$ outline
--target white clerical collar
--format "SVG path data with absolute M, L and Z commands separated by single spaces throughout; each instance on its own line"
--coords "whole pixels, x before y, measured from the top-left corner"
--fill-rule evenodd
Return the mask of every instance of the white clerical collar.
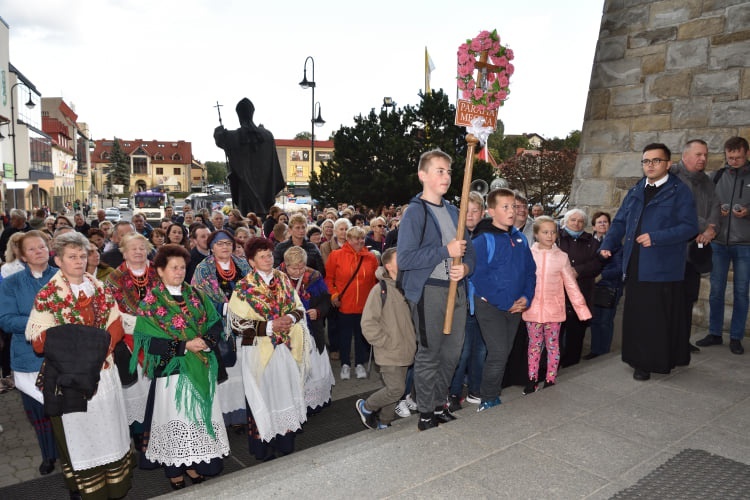
M 663 178 L 651 184 L 648 181 L 648 179 L 646 179 L 646 186 L 652 185 L 653 186 L 658 188 L 659 187 L 666 183 L 669 177 L 669 176 L 668 172 Z

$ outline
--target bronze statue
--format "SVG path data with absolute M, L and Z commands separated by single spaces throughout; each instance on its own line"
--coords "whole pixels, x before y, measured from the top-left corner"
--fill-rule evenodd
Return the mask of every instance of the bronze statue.
M 276 195 L 285 187 L 285 183 L 272 133 L 262 126 L 256 126 L 253 122 L 254 107 L 250 99 L 244 98 L 235 106 L 241 127 L 233 131 L 226 130 L 222 124 L 214 130 L 214 137 L 216 145 L 224 150 L 227 156 L 228 178 L 233 202 L 243 215 L 253 211 L 256 215 L 263 217 L 274 203 Z

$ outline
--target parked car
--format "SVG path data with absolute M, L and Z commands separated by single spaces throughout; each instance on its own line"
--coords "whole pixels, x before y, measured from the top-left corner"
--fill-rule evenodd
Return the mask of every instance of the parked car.
M 129 199 L 127 198 L 120 198 L 119 201 L 119 208 L 121 211 L 124 210 L 128 210 L 132 207 L 130 207 Z
M 120 215 L 120 209 L 116 207 L 110 207 L 105 210 L 105 219 L 115 223 L 120 221 L 121 216 Z

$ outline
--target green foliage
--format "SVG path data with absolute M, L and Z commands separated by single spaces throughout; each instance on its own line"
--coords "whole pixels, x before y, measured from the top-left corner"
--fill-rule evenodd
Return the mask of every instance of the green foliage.
M 372 111 L 366 116 L 360 115 L 354 118 L 355 126 L 343 127 L 334 134 L 334 151 L 332 159 L 322 165 L 319 174 L 313 173 L 310 183 L 311 196 L 325 206 L 334 205 L 339 202 L 374 207 L 392 203 L 404 204 L 422 189 L 417 176 L 417 168 L 420 155 L 427 150 L 439 148 L 453 157 L 453 182 L 446 198 L 452 201 L 460 194 L 465 164 L 466 149 L 465 130 L 454 125 L 455 109 L 441 89 L 426 95 L 420 94 L 422 101 L 418 106 L 407 106 L 401 109 Z M 484 162 L 475 162 L 473 179 L 484 178 L 489 182 L 492 177 L 492 167 Z
M 311 139 L 311 132 L 307 131 L 303 132 L 300 132 L 295 135 L 294 139 L 297 140 L 305 140 L 310 141 Z
M 118 139 L 115 138 L 110 154 L 110 166 L 106 181 L 107 186 L 111 191 L 112 185 L 122 184 L 124 188 L 124 194 L 129 194 L 130 182 L 130 158 L 121 147 Z
M 205 162 L 207 182 L 209 184 L 220 184 L 225 183 L 228 173 L 227 169 L 226 162 L 207 161 Z
M 581 134 L 581 130 L 572 130 L 565 138 L 561 139 L 557 137 L 543 142 L 543 148 L 549 150 L 559 151 L 567 149 L 573 151 L 577 151 L 580 144 Z

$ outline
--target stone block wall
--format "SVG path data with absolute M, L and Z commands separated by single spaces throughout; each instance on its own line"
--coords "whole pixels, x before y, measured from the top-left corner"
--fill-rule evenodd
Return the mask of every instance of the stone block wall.
M 708 172 L 723 166 L 723 142 L 735 134 L 750 139 L 750 1 L 724 0 L 605 0 L 599 38 L 593 66 L 570 205 L 582 208 L 589 213 L 602 209 L 614 214 L 625 194 L 643 174 L 639 163 L 642 148 L 650 142 L 664 142 L 673 152 L 673 161 L 679 161 L 682 146 L 688 139 L 701 138 L 709 144 Z M 707 304 L 701 303 L 695 318 L 697 326 L 707 326 Z M 707 294 L 708 283 L 703 284 Z

